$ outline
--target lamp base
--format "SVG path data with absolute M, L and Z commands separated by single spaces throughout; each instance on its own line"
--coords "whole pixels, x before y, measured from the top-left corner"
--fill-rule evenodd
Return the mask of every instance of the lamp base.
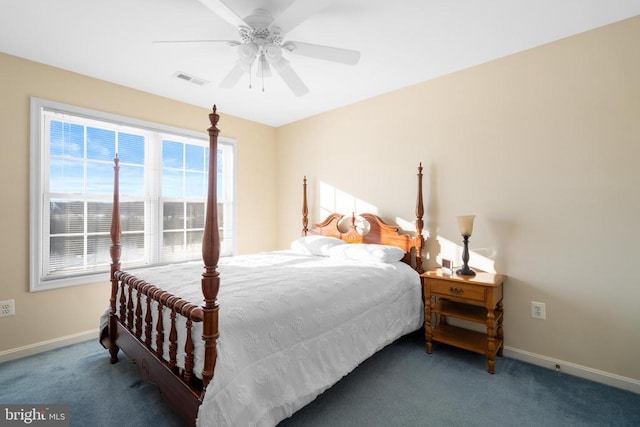
M 466 265 L 463 265 L 461 268 L 456 271 L 457 276 L 458 275 L 475 276 L 476 274 L 477 273 Z

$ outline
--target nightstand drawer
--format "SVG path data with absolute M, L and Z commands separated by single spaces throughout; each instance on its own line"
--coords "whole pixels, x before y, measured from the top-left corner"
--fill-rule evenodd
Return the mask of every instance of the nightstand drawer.
M 480 286 L 476 286 L 439 280 L 430 280 L 431 293 L 441 296 L 448 296 L 452 297 L 463 298 L 466 300 L 473 300 L 481 302 L 485 302 L 485 289 Z

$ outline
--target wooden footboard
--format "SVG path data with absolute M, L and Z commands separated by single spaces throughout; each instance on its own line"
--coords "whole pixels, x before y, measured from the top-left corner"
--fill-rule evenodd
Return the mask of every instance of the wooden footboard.
M 194 348 L 192 334 L 192 323 L 203 321 L 203 309 L 160 289 L 129 274 L 117 271 L 113 274 L 117 284 L 118 306 L 112 312 L 109 319 L 111 364 L 117 362 L 117 349 L 122 349 L 132 361 L 139 366 L 144 379 L 154 384 L 177 413 L 190 425 L 194 424 L 204 390 L 202 381 L 194 374 Z M 177 366 L 178 335 L 184 334 L 185 340 L 184 350 L 185 354 L 183 369 Z M 178 331 L 177 324 L 178 315 L 186 318 L 186 330 Z M 169 312 L 170 324 L 169 330 L 165 330 L 163 313 Z M 157 302 L 157 315 L 154 323 L 152 301 Z M 169 354 L 164 354 L 165 340 L 169 343 Z
M 169 368 L 182 378 L 186 384 L 201 390 L 201 385 L 194 384 L 194 347 L 192 335 L 192 322 L 203 322 L 203 309 L 130 274 L 116 271 L 115 276 L 119 284 L 119 308 L 115 317 L 138 341 L 143 342 L 148 349 L 155 352 L 157 358 L 165 360 Z M 185 349 L 184 368 L 178 370 L 177 361 L 178 340 L 177 315 L 186 318 Z M 169 331 L 165 331 L 164 320 L 164 312 L 169 311 L 170 325 Z M 156 303 L 157 317 L 154 325 L 152 311 L 152 300 Z M 168 341 L 169 355 L 164 355 L 164 343 Z M 153 337 L 152 330 L 155 330 L 155 341 Z
M 120 348 L 139 366 L 145 379 L 155 384 L 174 410 L 190 425 L 194 425 L 208 384 L 212 380 L 217 357 L 216 343 L 219 336 L 218 323 L 218 307 L 219 275 L 217 271 L 220 249 L 220 239 L 217 220 L 216 182 L 217 178 L 217 141 L 219 133 L 217 126 L 219 117 L 214 104 L 213 111 L 208 115 L 212 126 L 208 129 L 210 150 L 206 215 L 202 247 L 204 266 L 201 283 L 204 302 L 202 306 L 198 306 L 160 289 L 130 274 L 121 271 L 120 257 L 121 253 L 120 237 L 121 233 L 119 191 L 119 161 L 116 154 L 114 169 L 114 187 L 111 232 L 111 291 L 108 330 L 111 363 L 117 363 Z M 193 322 L 202 322 L 202 336 L 195 338 L 204 341 L 204 360 L 200 379 L 194 372 L 194 338 L 192 332 Z M 181 369 L 177 365 L 178 336 L 185 336 L 185 363 Z M 185 330 L 179 331 L 177 326 L 180 315 L 185 319 Z M 165 330 L 163 318 L 167 312 L 170 319 L 169 331 Z M 154 325 L 152 313 L 153 309 L 157 310 L 156 321 Z M 164 342 L 168 342 L 168 354 L 164 354 Z

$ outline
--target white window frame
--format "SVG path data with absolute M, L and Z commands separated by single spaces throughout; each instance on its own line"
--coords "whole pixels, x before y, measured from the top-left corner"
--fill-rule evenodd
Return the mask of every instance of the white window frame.
M 156 142 L 160 145 L 160 139 L 166 135 L 177 136 L 186 140 L 209 141 L 208 134 L 93 110 L 39 98 L 32 97 L 30 101 L 30 257 L 30 273 L 29 288 L 31 292 L 48 290 L 100 282 L 109 280 L 108 267 L 103 271 L 56 277 L 42 277 L 43 249 L 45 236 L 42 225 L 44 216 L 44 190 L 48 184 L 48 162 L 49 150 L 44 145 L 45 131 L 42 116 L 45 111 L 52 111 L 107 123 L 135 128 L 143 132 L 153 133 L 152 138 L 159 138 Z M 219 137 L 218 142 L 230 145 L 233 156 L 231 168 L 232 176 L 224 176 L 227 187 L 224 192 L 231 195 L 232 202 L 225 204 L 225 238 L 231 239 L 230 251 L 229 255 L 235 255 L 237 250 L 237 144 L 235 140 Z M 156 258 L 153 254 L 160 251 L 158 233 L 147 233 L 145 224 L 145 246 L 151 249 L 151 257 Z M 161 197 L 149 201 L 145 193 L 145 199 L 157 210 L 149 215 L 145 213 L 145 221 L 163 222 L 156 214 L 162 209 L 157 207 L 163 202 Z M 145 168 L 161 168 L 159 161 L 161 155 L 156 155 L 154 159 L 149 159 L 149 155 L 145 153 Z M 159 195 L 160 183 L 151 181 L 157 181 L 145 174 L 145 181 L 152 192 Z M 122 253 L 122 263 L 126 265 L 126 254 Z M 157 231 L 157 224 L 149 228 Z

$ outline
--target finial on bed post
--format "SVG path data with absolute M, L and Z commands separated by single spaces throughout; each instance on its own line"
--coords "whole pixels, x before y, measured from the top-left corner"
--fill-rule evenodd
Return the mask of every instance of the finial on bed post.
M 109 334 L 109 345 L 110 359 L 111 363 L 117 363 L 117 358 L 118 348 L 115 343 L 116 337 L 116 302 L 118 290 L 118 281 L 115 276 L 115 273 L 120 270 L 121 266 L 120 260 L 121 254 L 121 246 L 120 242 L 121 230 L 120 212 L 119 191 L 119 160 L 117 152 L 114 159 L 114 174 L 113 201 L 110 234 L 111 239 L 110 254 L 111 260 L 110 271 L 111 293 L 110 299 Z
M 423 218 L 424 214 L 423 195 L 422 180 L 423 182 L 423 169 L 421 161 L 418 168 L 418 191 L 416 207 L 416 238 L 415 236 L 416 244 L 416 268 L 419 273 L 423 273 L 424 271 L 422 256 L 422 249 L 425 243 L 423 233 L 424 223 Z
M 303 181 L 303 193 L 302 222 L 303 226 L 302 233 L 303 236 L 306 236 L 308 232 L 308 213 L 307 190 L 307 180 L 306 176 L 304 176 Z
M 213 105 L 213 111 L 208 115 L 211 125 L 208 129 L 209 137 L 208 193 L 207 198 L 205 225 L 202 246 L 202 255 L 204 263 L 204 270 L 201 281 L 201 285 L 204 298 L 203 315 L 203 333 L 202 337 L 205 343 L 205 356 L 202 374 L 203 388 L 202 397 L 213 376 L 217 355 L 216 343 L 219 336 L 218 319 L 218 306 L 217 297 L 220 285 L 220 279 L 217 269 L 220 253 L 220 238 L 217 217 L 217 142 L 220 130 L 216 127 L 220 117 L 216 111 L 216 105 Z

